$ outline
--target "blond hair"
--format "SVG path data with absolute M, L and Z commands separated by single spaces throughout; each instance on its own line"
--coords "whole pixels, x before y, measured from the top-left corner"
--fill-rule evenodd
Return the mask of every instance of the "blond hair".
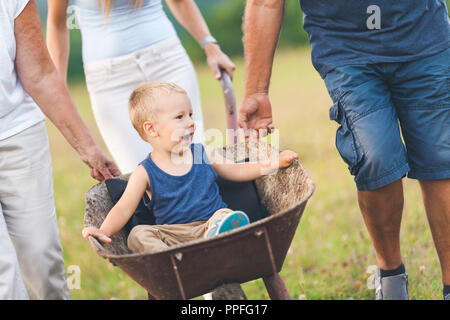
M 163 95 L 169 95 L 175 92 L 183 94 L 187 96 L 187 94 L 185 90 L 179 86 L 173 83 L 163 82 L 148 82 L 141 85 L 134 90 L 130 96 L 129 101 L 129 113 L 132 124 L 143 140 L 147 140 L 143 127 L 144 122 L 149 120 L 153 122 L 156 121 L 157 109 L 157 102 L 159 97 Z

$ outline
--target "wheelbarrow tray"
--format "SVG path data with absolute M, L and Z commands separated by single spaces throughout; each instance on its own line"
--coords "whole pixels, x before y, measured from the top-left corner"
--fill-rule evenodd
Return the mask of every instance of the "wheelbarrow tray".
M 89 241 L 98 254 L 120 268 L 157 299 L 189 299 L 211 291 L 218 286 L 225 283 L 241 283 L 275 274 L 281 270 L 290 245 L 307 202 L 314 191 L 315 187 L 307 172 L 296 159 L 289 168 L 279 170 L 276 174 L 265 176 L 255 181 L 258 192 L 262 202 L 269 212 L 270 216 L 240 228 L 219 235 L 210 239 L 202 239 L 171 247 L 156 253 L 133 253 L 126 247 L 126 234 L 122 231 L 112 237 L 112 243 L 104 244 L 91 237 Z M 100 226 L 104 218 L 113 205 L 110 199 L 104 183 L 99 183 L 89 190 L 86 196 L 85 226 Z M 242 143 L 219 151 L 230 159 L 242 159 L 242 151 L 247 157 L 253 150 Z M 270 145 L 267 149 L 269 154 L 275 150 Z

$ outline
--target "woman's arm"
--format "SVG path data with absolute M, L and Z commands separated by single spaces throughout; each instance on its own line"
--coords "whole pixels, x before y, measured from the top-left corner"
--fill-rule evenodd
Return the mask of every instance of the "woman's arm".
M 92 235 L 104 242 L 111 242 L 110 236 L 112 236 L 123 228 L 129 220 L 135 211 L 149 184 L 148 176 L 144 167 L 141 164 L 131 175 L 124 192 L 120 199 L 110 211 L 99 229 L 92 227 L 83 228 L 82 234 L 85 239 Z
M 24 89 L 34 100 L 44 113 L 53 123 L 76 151 L 80 154 L 81 158 L 91 169 L 91 175 L 99 181 L 120 174 L 116 166 L 100 149 L 94 141 L 78 112 L 72 100 L 67 87 L 59 73 L 56 69 L 50 57 L 44 41 L 41 25 L 35 1 L 31 0 L 16 19 L 14 27 L 14 34 L 16 42 L 16 54 L 15 65 L 18 76 Z
M 193 37 L 199 43 L 207 36 L 211 35 L 207 25 L 200 11 L 194 1 L 195 0 L 166 0 L 169 8 L 177 20 Z M 219 45 L 214 43 L 209 43 L 205 45 L 204 50 L 207 57 L 207 62 L 213 71 L 215 78 L 220 80 L 220 68 L 225 69 L 232 78 L 235 66 L 228 56 L 222 52 Z
M 48 0 L 47 33 L 47 44 L 50 55 L 57 69 L 65 81 L 67 80 L 68 61 L 70 49 L 70 40 L 69 31 L 67 27 L 67 12 L 68 0 Z

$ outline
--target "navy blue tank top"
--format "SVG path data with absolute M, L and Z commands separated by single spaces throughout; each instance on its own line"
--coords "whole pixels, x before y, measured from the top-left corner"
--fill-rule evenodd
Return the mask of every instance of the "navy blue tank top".
M 193 156 L 193 163 L 189 172 L 180 176 L 175 176 L 167 173 L 161 169 L 154 163 L 149 155 L 140 164 L 145 168 L 149 178 L 152 198 L 151 200 L 144 196 L 144 203 L 146 207 L 153 210 L 157 225 L 170 224 L 183 224 L 198 221 L 208 220 L 217 210 L 227 207 L 220 196 L 218 187 L 215 181 L 218 176 L 210 164 L 202 144 L 192 144 L 190 145 Z

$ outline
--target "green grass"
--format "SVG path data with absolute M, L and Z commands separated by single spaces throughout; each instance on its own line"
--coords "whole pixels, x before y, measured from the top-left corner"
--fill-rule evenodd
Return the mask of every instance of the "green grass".
M 335 131 L 338 125 L 328 119 L 328 112 L 331 102 L 322 81 L 311 65 L 309 49 L 282 50 L 277 53 L 271 84 L 271 97 L 275 124 L 280 131 L 280 141 L 281 149 L 289 148 L 297 152 L 301 161 L 312 177 L 317 187 L 307 206 L 288 254 L 281 274 L 293 299 L 373 299 L 374 291 L 366 289 L 367 267 L 376 264 L 374 252 L 357 205 L 354 182 L 334 146 Z M 81 272 L 81 289 L 71 291 L 73 299 L 146 299 L 145 291 L 120 270 L 98 256 L 81 236 L 83 221 L 85 192 L 96 182 L 89 175 L 89 171 L 53 126 L 48 124 L 52 152 L 55 197 L 66 266 L 79 265 Z M 410 298 L 415 299 L 441 299 L 442 285 L 439 265 L 421 200 L 420 190 L 416 181 L 404 179 L 405 205 L 401 234 L 401 242 L 403 258 L 410 277 Z M 204 65 L 197 65 L 206 128 L 217 128 L 224 131 L 226 126 L 223 97 L 220 86 L 213 78 L 210 70 Z M 95 124 L 84 83 L 70 85 L 70 89 L 79 110 L 97 141 L 106 150 Z M 256 280 L 242 285 L 249 299 L 268 299 L 262 280 Z M 238 105 L 242 98 L 243 88 L 243 59 L 235 60 L 237 66 L 234 83 Z

